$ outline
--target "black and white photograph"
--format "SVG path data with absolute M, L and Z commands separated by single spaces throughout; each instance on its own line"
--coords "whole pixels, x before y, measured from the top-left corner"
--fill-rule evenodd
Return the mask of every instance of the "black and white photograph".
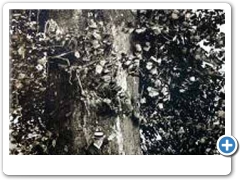
M 9 9 L 9 59 L 5 59 L 10 65 L 9 80 L 10 105 L 9 114 L 9 155 L 219 155 L 216 145 L 218 139 L 225 133 L 225 11 L 220 9 L 73 9 Z

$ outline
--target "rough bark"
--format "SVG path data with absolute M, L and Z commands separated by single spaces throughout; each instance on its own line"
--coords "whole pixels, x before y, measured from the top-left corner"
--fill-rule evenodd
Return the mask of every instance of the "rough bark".
M 69 154 L 86 154 L 87 147 L 91 144 L 96 126 L 100 126 L 107 138 L 111 137 L 108 143 L 102 147 L 102 154 L 108 154 L 125 155 L 133 154 L 135 155 L 142 154 L 140 147 L 140 142 L 139 129 L 138 125 L 135 125 L 131 118 L 122 114 L 116 116 L 98 117 L 94 109 L 88 109 L 80 97 L 73 97 L 69 94 L 67 97 L 65 93 L 72 90 L 63 75 L 58 75 L 62 73 L 58 71 L 50 72 L 49 83 L 50 85 L 53 81 L 56 86 L 55 89 L 50 90 L 53 94 L 48 96 L 54 96 L 54 92 L 56 97 L 54 98 L 49 112 L 52 112 L 55 108 L 55 114 L 52 115 L 50 126 L 54 129 L 58 137 L 56 149 L 65 149 L 63 150 L 56 150 L 55 153 L 58 154 L 64 153 Z M 129 12 L 111 10 L 107 11 L 101 11 L 102 15 L 106 20 L 111 28 L 113 39 L 113 48 L 119 58 L 122 52 L 131 54 L 130 41 L 130 33 L 123 33 L 122 30 L 126 25 L 127 20 L 131 19 L 132 14 Z M 81 32 L 85 25 L 84 22 L 84 12 L 80 10 L 66 10 L 64 11 L 52 11 L 49 16 L 54 19 L 63 30 L 72 26 L 74 30 Z M 129 97 L 133 99 L 137 99 L 139 95 L 139 87 L 138 89 L 139 79 L 135 77 L 128 76 L 127 72 L 120 66 L 119 67 L 117 78 L 117 84 L 124 88 Z M 68 104 L 62 105 L 65 99 Z

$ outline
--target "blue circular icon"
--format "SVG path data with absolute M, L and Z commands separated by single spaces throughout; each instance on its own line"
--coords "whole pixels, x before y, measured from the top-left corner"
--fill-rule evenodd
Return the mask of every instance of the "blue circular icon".
M 233 155 L 236 151 L 238 147 L 238 144 L 236 139 L 232 136 L 231 136 L 224 135 L 220 137 L 217 142 L 217 148 L 219 152 L 223 155 L 228 156 Z

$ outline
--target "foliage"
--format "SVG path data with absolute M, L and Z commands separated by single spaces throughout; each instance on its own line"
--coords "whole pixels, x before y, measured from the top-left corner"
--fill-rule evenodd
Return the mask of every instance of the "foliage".
M 141 10 L 137 12 L 138 19 L 137 28 L 134 33 L 135 38 L 139 43 L 142 48 L 142 53 L 143 57 L 140 70 L 142 71 L 141 88 L 143 91 L 141 102 L 141 111 L 147 119 L 148 123 L 142 126 L 143 141 L 142 145 L 145 154 L 217 154 L 215 145 L 217 140 L 224 133 L 225 91 L 224 93 L 225 75 L 223 71 L 224 65 L 224 48 L 225 40 L 224 32 L 220 32 L 220 26 L 224 24 L 224 12 L 220 10 L 161 10 L 159 11 Z
M 61 112 L 65 120 L 72 115 L 71 109 L 66 108 L 75 99 L 79 99 L 84 106 L 84 111 L 90 116 L 93 111 L 99 116 L 125 114 L 129 116 L 134 109 L 132 101 L 117 80 L 120 70 L 124 69 L 130 76 L 139 76 L 140 82 L 140 115 L 134 116 L 142 119 L 140 131 L 142 141 L 141 146 L 144 154 L 217 154 L 215 146 L 218 137 L 224 134 L 225 93 L 224 89 L 225 81 L 224 64 L 225 58 L 224 54 L 225 38 L 224 32 L 219 31 L 224 22 L 224 12 L 220 10 L 143 10 L 133 11 L 136 21 L 128 23 L 128 28 L 122 30 L 126 33 L 131 32 L 132 53 L 122 52 L 121 57 L 117 56 L 117 52 L 113 47 L 113 37 L 109 23 L 100 11 L 90 10 L 84 12 L 86 28 L 80 32 L 71 27 L 63 29 L 55 21 L 50 18 L 41 24 L 41 10 L 12 10 L 10 20 L 10 31 L 11 95 L 10 128 L 11 154 L 71 154 L 69 139 L 73 136 L 69 130 L 63 142 L 58 142 L 60 126 L 56 126 L 56 114 Z M 59 104 L 57 111 L 55 104 Z M 58 93 L 60 88 L 63 93 Z
M 59 137 L 62 126 L 56 123 L 56 114 L 61 111 L 65 119 L 70 117 L 72 113 L 67 107 L 72 101 L 72 99 L 79 99 L 84 105 L 84 111 L 89 115 L 93 111 L 102 116 L 107 115 L 115 115 L 124 111 L 128 108 L 123 109 L 121 104 L 128 98 L 120 86 L 116 82 L 116 78 L 121 67 L 120 59 L 117 59 L 116 54 L 112 48 L 112 35 L 109 33 L 110 29 L 99 14 L 93 11 L 89 11 L 85 14 L 87 27 L 86 29 L 79 33 L 70 27 L 63 32 L 62 28 L 52 19 L 48 19 L 45 23 L 43 28 L 39 27 L 39 11 L 34 11 L 14 10 L 12 13 L 10 26 L 11 38 L 11 54 L 10 61 L 12 64 L 11 94 L 12 92 L 10 119 L 11 117 L 10 130 L 11 154 L 63 154 L 69 153 L 65 144 L 56 140 L 59 139 L 70 144 L 71 132 L 68 137 Z M 39 28 L 44 29 L 44 32 L 39 32 Z M 54 148 L 60 143 L 59 149 Z M 61 121 L 61 117 L 57 121 Z
M 11 74 L 10 84 L 11 94 L 10 124 L 10 141 L 13 147 L 11 154 L 23 154 L 36 153 L 35 147 L 41 148 L 43 152 L 47 149 L 45 144 L 51 135 L 51 133 L 47 131 L 45 125 L 43 124 L 45 116 L 44 117 L 45 103 L 46 81 L 46 59 L 44 45 L 45 41 L 42 33 L 39 33 L 36 21 L 36 11 L 22 11 L 14 10 L 11 12 L 10 35 L 10 52 Z

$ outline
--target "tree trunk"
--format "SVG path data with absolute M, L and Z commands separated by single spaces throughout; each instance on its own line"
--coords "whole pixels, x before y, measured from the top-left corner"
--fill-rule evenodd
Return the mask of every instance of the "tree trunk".
M 70 95 L 66 95 L 66 92 L 70 92 L 72 90 L 68 83 L 68 78 L 63 74 L 66 72 L 59 72 L 59 70 L 52 70 L 49 74 L 49 87 L 53 82 L 54 86 L 49 88 L 48 101 L 50 101 L 50 108 L 47 112 L 52 115 L 49 121 L 49 125 L 55 132 L 56 136 L 56 146 L 52 154 L 88 154 L 88 148 L 93 142 L 94 133 L 97 127 L 101 127 L 102 131 L 108 140 L 108 143 L 103 144 L 98 154 L 121 155 L 137 155 L 142 154 L 140 144 L 139 126 L 135 124 L 130 117 L 123 114 L 119 114 L 116 116 L 99 116 L 92 107 L 87 107 L 81 99 Z M 134 20 L 130 11 L 101 10 L 101 14 L 104 19 L 109 25 L 113 38 L 113 49 L 116 53 L 117 58 L 120 58 L 122 52 L 129 54 L 131 54 L 130 38 L 130 34 L 122 31 L 129 20 Z M 85 23 L 87 10 L 62 10 L 60 11 L 50 11 L 49 17 L 56 21 L 59 26 L 65 31 L 71 27 L 80 34 L 86 25 Z M 117 76 L 117 84 L 122 87 L 131 99 L 138 99 L 139 93 L 139 79 L 135 77 L 129 76 L 119 62 L 119 66 Z

